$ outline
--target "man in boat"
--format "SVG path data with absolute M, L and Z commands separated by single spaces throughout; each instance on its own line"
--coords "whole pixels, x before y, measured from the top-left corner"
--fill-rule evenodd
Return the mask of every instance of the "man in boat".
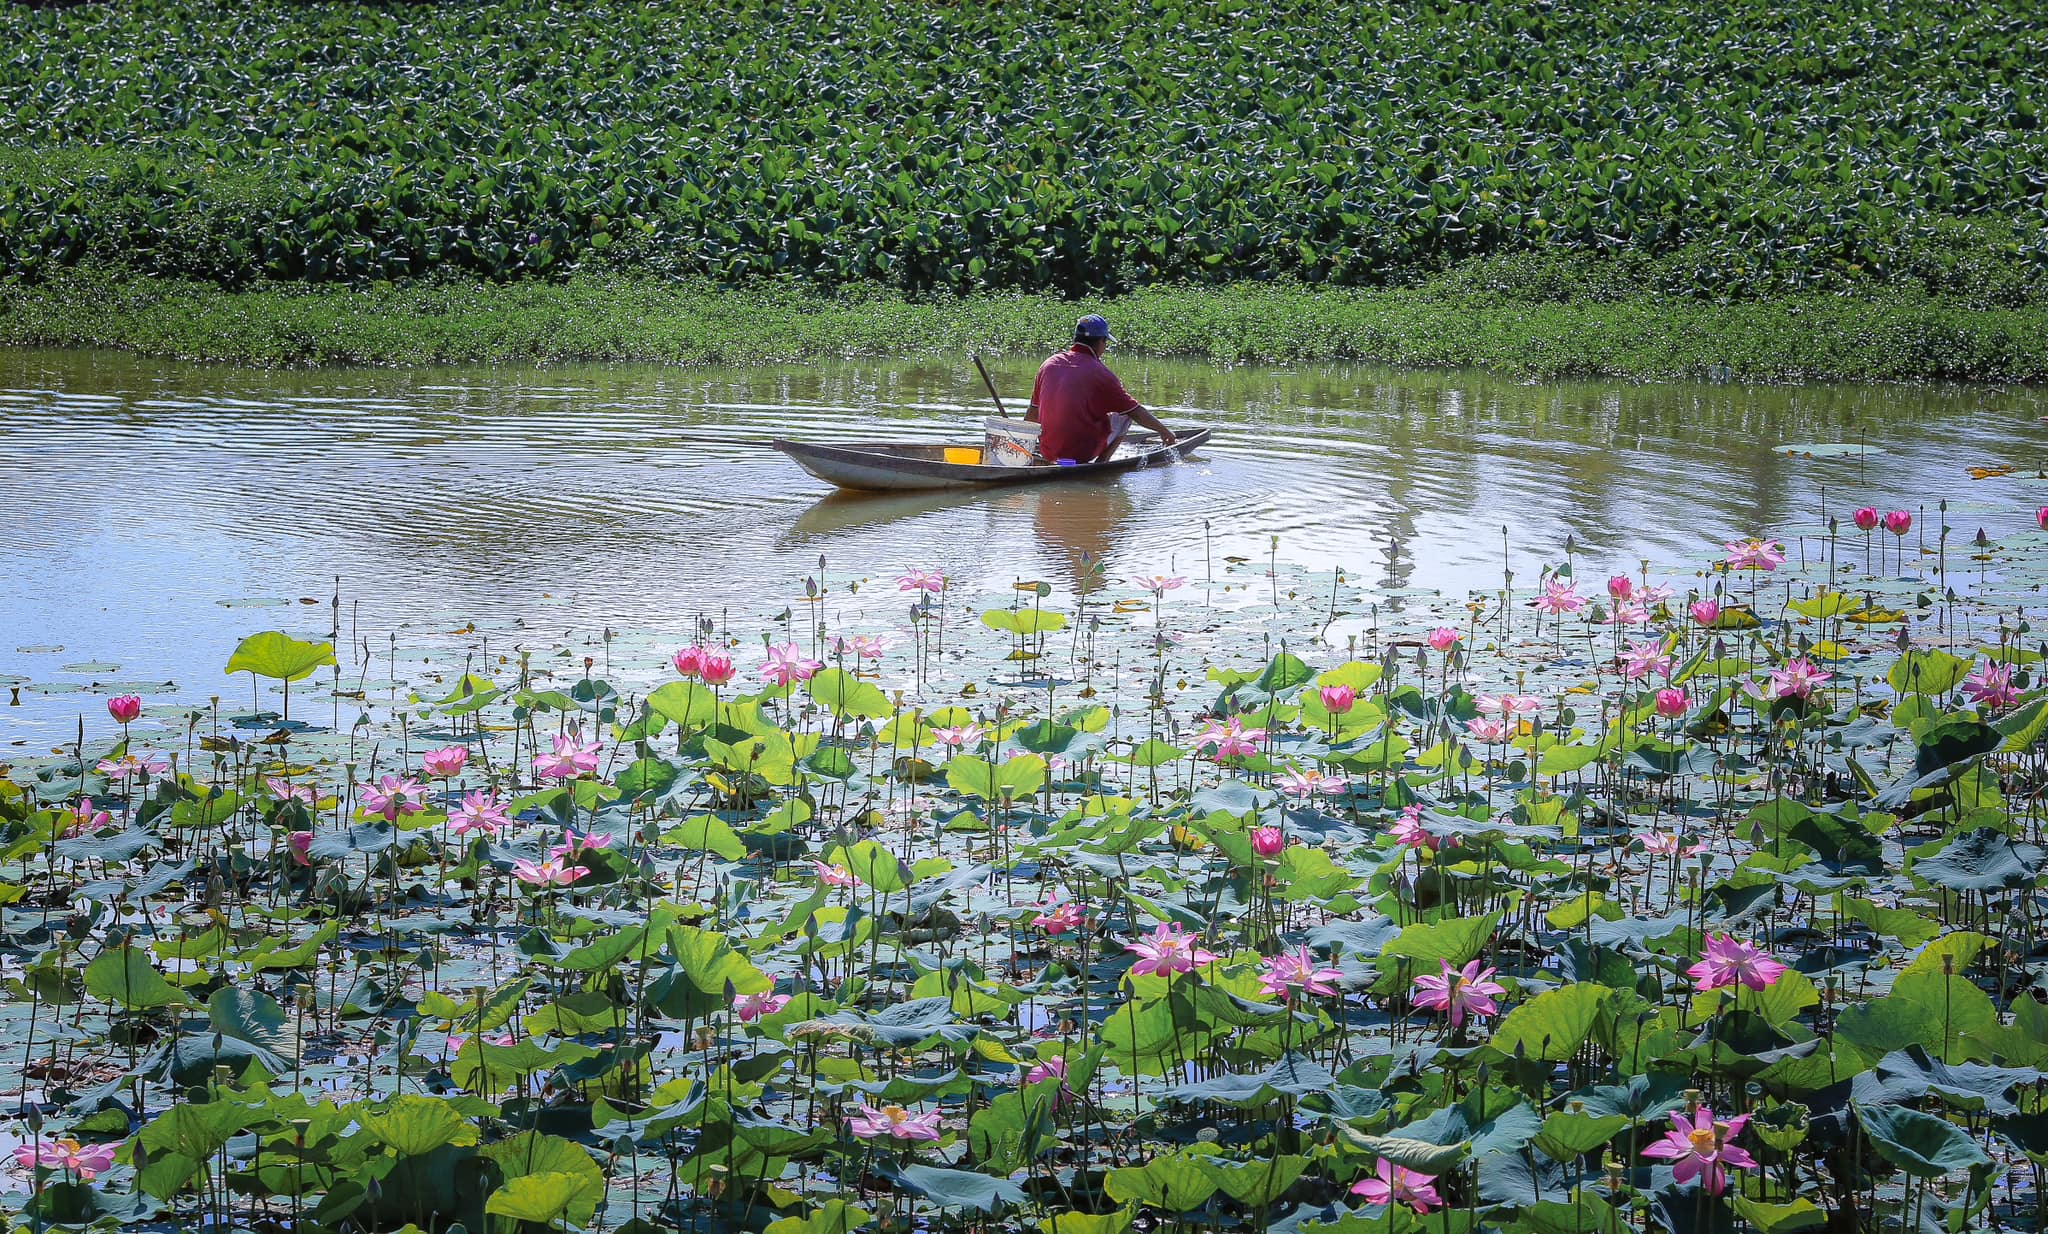
M 1078 319 L 1071 347 L 1046 359 L 1038 371 L 1025 421 L 1040 424 L 1037 457 L 1045 462 L 1067 465 L 1106 460 L 1114 453 L 1133 421 L 1157 434 L 1164 445 L 1173 445 L 1177 436 L 1132 397 L 1100 358 L 1112 338 L 1105 318 L 1091 313 Z

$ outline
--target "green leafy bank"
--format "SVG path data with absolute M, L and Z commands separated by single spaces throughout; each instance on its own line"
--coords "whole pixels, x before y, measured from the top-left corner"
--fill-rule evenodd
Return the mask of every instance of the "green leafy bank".
M 2048 250 L 2039 105 L 2048 77 L 2033 0 L 1677 4 L 1664 0 L 1608 4 L 1114 0 L 935 5 L 916 0 L 841 0 L 780 5 L 353 4 L 252 1 L 0 8 L 0 272 L 36 275 L 89 258 L 234 285 L 262 278 L 365 282 L 445 271 L 506 280 L 595 268 L 732 282 L 763 276 L 934 289 L 1111 293 L 1156 282 L 1287 278 L 1343 285 L 1406 284 L 1478 255 L 1528 252 L 1669 257 L 1678 290 L 1711 296 L 1922 285 L 2017 303 L 2038 296 Z M 1956 248 L 1990 257 L 1950 279 Z
M 269 365 L 597 360 L 740 364 L 865 355 L 957 355 L 969 349 L 1026 354 L 1056 345 L 1069 332 L 1078 305 L 1058 296 L 1015 293 L 921 299 L 879 287 L 835 294 L 793 284 L 718 285 L 591 275 L 559 282 L 338 285 L 270 284 L 235 292 L 205 284 L 76 271 L 43 284 L 0 286 L 0 347 L 115 347 L 157 356 Z M 1405 289 L 1340 289 L 1264 284 L 1152 287 L 1087 305 L 1111 313 L 1123 351 L 1205 357 L 1224 363 L 1372 362 L 1398 366 L 1482 367 L 1537 378 L 1595 374 L 1640 379 L 2038 381 L 2048 376 L 2048 305 L 1992 309 L 1903 292 L 1864 299 L 1811 292 L 1724 304 L 1650 294 L 1557 300 L 1508 282 L 1494 287 L 1469 274 Z

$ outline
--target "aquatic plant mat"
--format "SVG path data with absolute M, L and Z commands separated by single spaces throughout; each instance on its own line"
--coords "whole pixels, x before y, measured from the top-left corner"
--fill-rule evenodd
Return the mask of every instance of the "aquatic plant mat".
M 968 350 L 1037 358 L 1069 336 L 1079 311 L 1108 312 L 1118 333 L 1117 355 L 1189 356 L 1226 364 L 1376 363 L 1399 367 L 1482 368 L 1528 379 L 1609 376 L 1638 380 L 1885 381 L 1936 379 L 2007 382 L 2048 381 L 2048 303 L 1988 304 L 1974 298 L 1877 289 L 1861 294 L 1790 293 L 1732 302 L 1658 293 L 1654 277 L 1629 263 L 1600 259 L 1558 262 L 1480 259 L 1413 286 L 1371 289 L 1246 282 L 1214 286 L 1156 286 L 1079 302 L 1050 294 L 911 295 L 876 286 L 829 291 L 790 282 L 755 281 L 735 286 L 634 275 L 582 274 L 562 280 L 498 284 L 442 279 L 360 288 L 332 284 L 258 283 L 241 290 L 104 268 L 71 270 L 39 283 L 0 283 L 0 347 L 119 348 L 150 356 L 261 365 L 618 361 L 737 365 L 870 357 L 942 357 L 957 364 Z
M 2048 1128 L 2040 882 L 2048 704 L 2030 612 L 2048 563 L 2048 532 L 1988 535 L 1837 510 L 1772 542 L 1735 541 L 1696 566 L 1581 579 L 1567 548 L 1541 576 L 1466 598 L 1364 589 L 1351 575 L 1233 557 L 1186 576 L 966 594 L 934 574 L 817 572 L 680 640 L 610 630 L 553 643 L 524 628 L 355 629 L 342 605 L 243 640 L 219 688 L 116 698 L 64 748 L 11 763 L 0 789 L 4 1079 L 22 1224 L 281 1230 L 1022 1229 L 1097 1234 L 1144 1228 L 1373 1232 L 2038 1228 Z

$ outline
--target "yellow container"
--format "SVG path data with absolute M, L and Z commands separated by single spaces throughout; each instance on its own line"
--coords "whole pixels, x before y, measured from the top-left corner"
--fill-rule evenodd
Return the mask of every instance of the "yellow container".
M 950 447 L 944 447 L 944 461 L 949 464 L 980 465 L 983 460 L 983 450 L 973 447 Z

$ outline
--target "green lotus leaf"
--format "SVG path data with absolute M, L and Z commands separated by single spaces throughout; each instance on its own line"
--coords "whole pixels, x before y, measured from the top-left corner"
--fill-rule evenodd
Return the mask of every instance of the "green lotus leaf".
M 380 1108 L 356 1106 L 357 1118 L 365 1134 L 403 1158 L 422 1156 L 446 1145 L 474 1145 L 478 1138 L 477 1128 L 467 1116 L 444 1101 L 433 1097 L 408 1094 L 391 1099 Z
M 1904 1107 L 1852 1104 L 1858 1122 L 1884 1159 L 1915 1178 L 1939 1178 L 1958 1170 L 1972 1170 L 1992 1164 L 1990 1158 L 1967 1131 L 1944 1119 Z
M 260 677 L 286 682 L 301 680 L 311 675 L 316 668 L 336 664 L 332 643 L 303 641 L 277 631 L 268 631 L 244 637 L 231 655 L 224 673 L 249 672 Z
M 183 993 L 149 962 L 146 950 L 121 946 L 104 952 L 83 969 L 84 989 L 96 997 L 131 1010 L 150 1010 L 181 1004 L 184 1000 Z
M 1491 1040 L 1492 1047 L 1505 1055 L 1559 1062 L 1569 1059 L 1583 1046 L 1598 1018 L 1600 1009 L 1616 992 L 1608 987 L 1592 983 L 1576 983 L 1541 993 L 1509 1011 L 1500 1021 Z
M 1189 1212 L 1199 1207 L 1218 1190 L 1219 1184 L 1197 1159 L 1182 1153 L 1166 1153 L 1154 1157 L 1143 1166 L 1112 1169 L 1104 1176 L 1103 1187 L 1106 1194 L 1119 1203 L 1139 1205 L 1170 1214 Z

